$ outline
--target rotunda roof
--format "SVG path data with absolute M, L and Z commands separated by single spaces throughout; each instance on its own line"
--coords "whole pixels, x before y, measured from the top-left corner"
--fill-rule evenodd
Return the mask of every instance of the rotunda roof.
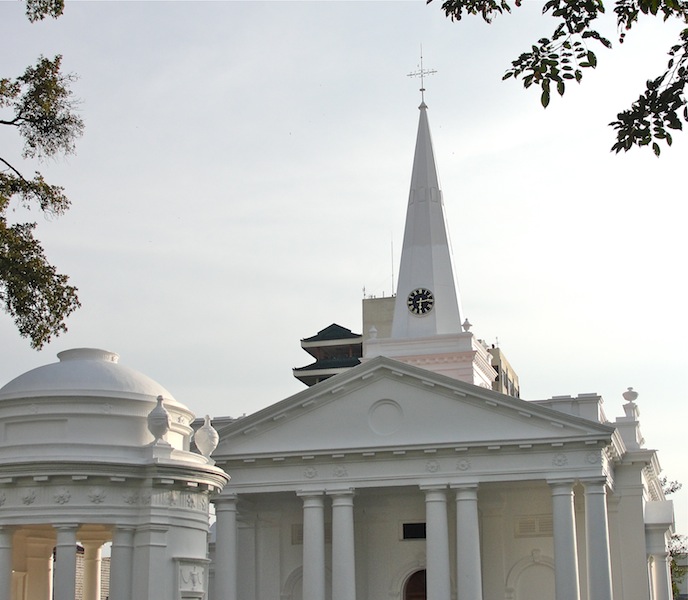
M 92 348 L 76 348 L 58 353 L 59 362 L 48 364 L 29 371 L 15 378 L 0 389 L 0 400 L 15 398 L 27 398 L 49 396 L 83 396 L 87 395 L 117 397 L 148 396 L 156 397 L 163 394 L 167 403 L 176 403 L 169 391 L 149 377 L 133 369 L 119 364 L 119 355 L 113 352 Z

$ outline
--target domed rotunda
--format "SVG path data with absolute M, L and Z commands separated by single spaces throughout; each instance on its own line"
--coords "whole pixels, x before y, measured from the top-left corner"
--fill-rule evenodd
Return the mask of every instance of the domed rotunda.
M 75 599 L 77 543 L 84 548 L 83 600 L 101 600 L 100 568 L 102 547 L 111 541 L 110 600 L 204 598 L 207 591 L 207 547 L 209 495 L 225 486 L 230 477 L 207 456 L 190 451 L 192 412 L 155 381 L 145 375 L 120 364 L 117 353 L 83 347 L 58 353 L 59 362 L 33 369 L 0 388 L 0 597 L 15 600 L 69 600 Z

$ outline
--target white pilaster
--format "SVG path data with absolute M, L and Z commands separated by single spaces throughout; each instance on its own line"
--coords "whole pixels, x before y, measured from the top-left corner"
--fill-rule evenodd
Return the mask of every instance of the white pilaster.
M 81 540 L 84 550 L 83 590 L 83 600 L 100 600 L 101 582 L 102 541 L 87 541 Z
M 584 482 L 585 490 L 585 506 L 586 528 L 588 584 L 588 598 L 599 600 L 612 600 L 613 596 L 611 577 L 610 551 L 605 482 L 601 480 L 599 481 Z
M 59 525 L 55 527 L 57 533 L 57 537 L 55 561 L 55 573 L 54 600 L 74 600 L 76 591 L 76 560 L 77 548 L 76 543 L 77 525 Z
M 132 527 L 116 527 L 113 534 L 113 540 L 111 552 L 110 591 L 110 600 L 131 600 L 132 596 L 133 562 L 133 545 L 135 529 Z
M 555 576 L 555 587 L 557 600 L 580 600 L 580 594 L 574 507 L 573 481 L 551 483 L 553 515 Z
M 456 488 L 457 566 L 457 596 L 462 600 L 482 600 L 482 577 L 478 506 L 477 485 Z
M 426 548 L 427 600 L 450 600 L 451 594 L 451 587 L 447 506 L 446 489 L 442 487 L 423 488 L 425 494 L 426 516 Z
M 356 600 L 354 528 L 353 499 L 354 494 L 352 490 L 340 492 L 332 492 L 332 600 Z
M 325 600 L 325 545 L 324 522 L 324 500 L 322 492 L 307 492 L 297 494 L 303 499 L 303 600 Z
M 1 526 L 0 529 L 0 598 L 11 598 L 12 588 L 12 545 L 13 533 L 11 527 Z
M 237 600 L 237 495 L 221 495 L 214 500 L 216 517 L 215 534 L 215 600 Z

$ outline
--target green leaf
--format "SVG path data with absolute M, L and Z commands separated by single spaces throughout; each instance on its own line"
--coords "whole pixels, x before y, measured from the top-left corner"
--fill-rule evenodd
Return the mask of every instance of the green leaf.
M 655 141 L 652 145 L 653 150 L 655 155 L 658 156 L 660 155 L 661 151 L 659 146 Z
M 565 91 L 565 84 L 563 81 L 559 81 L 557 84 L 557 90 L 560 96 L 563 96 Z
M 548 90 L 543 90 L 541 97 L 541 102 L 543 107 L 545 108 L 548 106 L 550 99 L 550 94 Z

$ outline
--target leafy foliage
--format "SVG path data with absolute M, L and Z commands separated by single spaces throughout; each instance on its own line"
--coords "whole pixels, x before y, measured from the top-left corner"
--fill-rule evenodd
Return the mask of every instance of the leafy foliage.
M 7 214 L 15 204 L 30 209 L 37 208 L 47 215 L 59 215 L 69 208 L 69 201 L 62 187 L 48 184 L 40 172 L 35 172 L 32 178 L 26 176 L 5 158 L 0 156 L 0 305 L 14 320 L 20 334 L 29 338 L 32 347 L 39 349 L 54 336 L 66 331 L 65 318 L 80 306 L 75 287 L 68 284 L 68 276 L 59 273 L 48 261 L 40 242 L 34 237 L 35 223 L 9 224 Z M 74 152 L 76 139 L 82 135 L 84 124 L 77 111 L 70 87 L 75 77 L 61 73 L 61 55 L 51 59 L 41 57 L 20 76 L 15 78 L 0 78 L 0 124 L 15 130 L 24 141 L 22 157 L 42 159 Z M 27 0 L 27 16 L 31 21 L 60 16 L 64 7 L 63 0 Z
M 672 534 L 668 544 L 672 590 L 672 595 L 675 600 L 679 600 L 680 596 L 679 584 L 682 583 L 688 572 L 688 567 L 681 565 L 678 561 L 688 555 L 688 537 L 678 534 Z M 666 476 L 662 476 L 659 481 L 663 492 L 665 496 L 672 494 L 678 491 L 682 488 L 682 483 L 675 480 L 669 480 Z
M 541 88 L 540 100 L 544 108 L 549 105 L 553 88 L 560 96 L 565 93 L 567 83 L 573 82 L 580 83 L 585 69 L 597 67 L 597 56 L 590 46 L 597 42 L 607 49 L 612 47 L 611 41 L 602 36 L 594 27 L 596 19 L 605 13 L 604 0 L 547 0 L 541 11 L 557 20 L 552 36 L 540 39 L 517 58 L 502 79 L 521 78 L 525 89 L 537 84 Z M 688 122 L 688 109 L 684 92 L 688 79 L 688 27 L 680 33 L 679 43 L 671 47 L 667 70 L 657 78 L 647 81 L 646 91 L 627 110 L 620 112 L 610 125 L 616 130 L 617 139 L 611 149 L 616 152 L 627 151 L 634 146 L 651 146 L 656 156 L 660 155 L 659 141 L 663 140 L 670 146 L 672 142 L 671 130 L 682 130 L 682 120 Z M 623 43 L 627 33 L 638 20 L 640 14 L 679 19 L 688 25 L 688 2 L 684 0 L 616 0 L 614 10 L 619 31 L 619 42 Z M 459 21 L 465 15 L 479 15 L 489 24 L 496 16 L 511 12 L 511 6 L 507 0 L 445 0 L 441 6 L 447 17 Z M 522 0 L 514 0 L 514 6 L 520 7 Z
M 42 20 L 48 16 L 55 18 L 61 16 L 64 10 L 64 0 L 26 0 L 26 15 L 31 22 Z
M 675 480 L 669 480 L 667 476 L 662 476 L 659 480 L 660 485 L 665 496 L 672 494 L 678 491 L 682 488 L 682 483 Z
M 678 564 L 678 559 L 685 558 L 688 553 L 688 539 L 685 535 L 673 534 L 669 542 L 669 549 L 670 567 L 672 587 L 672 595 L 675 600 L 680 600 L 680 595 L 679 584 L 683 582 L 688 572 L 688 567 Z

